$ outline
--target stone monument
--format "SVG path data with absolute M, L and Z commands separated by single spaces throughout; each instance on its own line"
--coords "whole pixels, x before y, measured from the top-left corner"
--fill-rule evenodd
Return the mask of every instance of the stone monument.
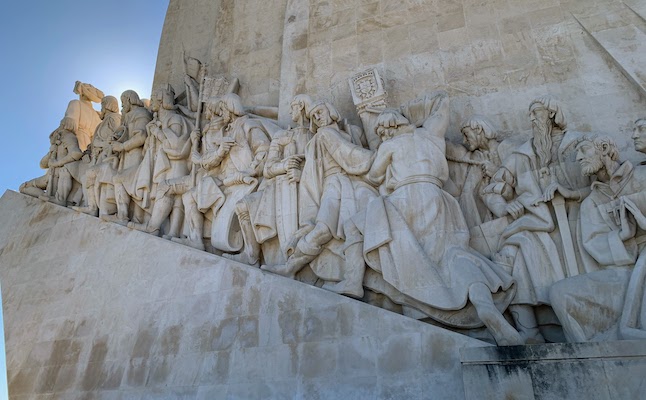
M 646 359 L 645 293 L 646 173 L 642 155 L 646 152 L 646 6 L 613 0 L 537 2 L 528 0 L 435 2 L 415 1 L 208 0 L 197 4 L 171 0 L 163 30 L 150 106 L 130 89 L 121 94 L 121 115 L 114 95 L 106 95 L 89 84 L 77 82 L 65 117 L 49 137 L 50 150 L 40 163 L 46 173 L 0 198 L 0 277 L 3 285 L 9 389 L 12 398 L 258 398 L 455 399 L 640 398 Z M 91 111 L 90 101 L 101 102 L 101 114 Z

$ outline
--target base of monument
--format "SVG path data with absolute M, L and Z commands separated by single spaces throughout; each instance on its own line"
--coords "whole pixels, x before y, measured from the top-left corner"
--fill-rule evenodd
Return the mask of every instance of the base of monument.
M 100 398 L 275 399 L 428 399 L 465 399 L 459 354 L 460 348 L 486 346 L 484 342 L 262 270 L 93 217 L 8 190 L 0 200 L 0 268 L 5 326 L 9 392 L 11 399 L 58 398 L 63 399 Z
M 495 399 L 593 399 L 597 400 L 626 399 L 641 399 L 646 395 L 646 341 L 618 341 L 613 342 L 547 344 L 526 346 L 467 348 L 461 350 L 463 377 L 466 398 L 470 400 Z

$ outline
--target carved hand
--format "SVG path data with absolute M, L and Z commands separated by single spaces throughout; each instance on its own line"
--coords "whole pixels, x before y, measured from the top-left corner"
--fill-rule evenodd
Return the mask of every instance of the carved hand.
M 227 155 L 232 147 L 235 143 L 233 142 L 222 142 L 218 148 L 217 153 L 218 157 L 223 157 Z
M 524 214 L 524 207 L 520 202 L 516 201 L 512 201 L 507 204 L 506 210 L 509 215 L 514 219 L 517 219 Z
M 293 155 L 286 158 L 282 161 L 284 169 L 287 171 L 295 169 L 300 169 L 301 159 L 301 157 L 297 155 Z
M 287 172 L 288 182 L 291 183 L 296 183 L 300 182 L 301 174 L 302 174 L 300 169 L 289 169 Z
M 124 150 L 124 148 L 123 144 L 119 142 L 114 142 L 112 146 L 113 151 L 118 152 L 120 152 Z
M 562 186 L 557 183 L 551 183 L 547 188 L 542 196 L 542 201 L 546 203 L 554 199 L 555 196 L 557 192 L 562 192 Z M 541 199 L 540 199 L 536 201 L 534 205 L 537 205 L 540 201 Z
M 482 169 L 484 174 L 489 177 L 493 177 L 498 170 L 499 166 L 492 162 L 487 160 L 488 161 L 484 161 L 484 165 L 483 163 L 481 167 Z
M 200 140 L 202 134 L 200 130 L 199 129 L 195 129 L 197 130 L 192 131 L 190 135 L 190 141 L 194 143 Z

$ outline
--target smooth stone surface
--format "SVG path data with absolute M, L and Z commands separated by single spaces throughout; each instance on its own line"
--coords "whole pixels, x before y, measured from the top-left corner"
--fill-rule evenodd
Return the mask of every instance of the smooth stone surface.
M 23 195 L 7 191 L 0 201 L 0 277 L 2 282 L 9 386 L 11 399 L 56 398 L 197 398 L 201 399 L 296 398 L 428 398 L 429 392 L 443 399 L 464 399 L 459 348 L 482 346 L 486 343 L 247 266 Z

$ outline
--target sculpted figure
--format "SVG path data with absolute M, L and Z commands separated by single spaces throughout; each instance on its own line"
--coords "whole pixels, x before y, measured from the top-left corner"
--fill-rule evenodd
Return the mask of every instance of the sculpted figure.
M 318 103 L 311 108 L 310 119 L 313 126 L 314 136 L 307 145 L 305 151 L 305 160 L 299 188 L 299 230 L 294 236 L 291 246 L 294 250 L 284 265 L 262 265 L 263 269 L 283 275 L 292 277 L 309 263 L 316 276 L 326 281 L 340 281 L 339 256 L 343 251 L 345 236 L 343 229 L 343 222 L 357 212 L 363 204 L 376 195 L 376 190 L 359 177 L 368 171 L 374 158 L 374 152 L 352 143 L 352 135 L 340 129 L 337 123 L 341 118 L 338 112 L 330 103 Z
M 99 114 L 93 109 L 92 102 L 96 103 L 100 103 L 105 94 L 90 84 L 75 81 L 74 92 L 79 95 L 79 99 L 70 101 L 66 110 L 64 118 L 66 126 L 76 135 L 81 151 L 85 150 L 91 142 L 92 138 L 97 126 L 101 121 Z
M 499 345 L 521 344 L 520 335 L 507 323 L 502 314 L 514 294 L 512 278 L 502 269 L 484 257 L 468 249 L 469 231 L 456 199 L 442 189 L 443 184 L 448 178 L 444 136 L 449 124 L 449 101 L 445 93 L 428 96 L 402 106 L 406 115 L 417 114 L 420 109 L 427 117 L 418 129 L 402 113 L 392 109 L 382 112 L 377 121 L 377 131 L 383 140 L 367 176 L 373 182 L 380 185 L 381 196 L 369 201 L 365 209 L 352 217 L 345 225 L 346 243 L 344 280 L 336 284 L 325 284 L 324 288 L 356 297 L 362 297 L 366 263 L 380 278 L 380 283 L 369 277 L 366 284 L 373 290 L 383 293 L 397 303 L 415 308 L 436 320 L 454 327 L 471 328 L 486 325 Z
M 117 132 L 121 124 L 121 117 L 119 113 L 118 100 L 112 96 L 105 96 L 101 102 L 101 120 L 92 138 L 90 149 L 90 159 L 88 164 L 83 165 L 79 162 L 73 169 L 72 164 L 68 167 L 72 176 L 76 175 L 81 180 L 83 187 L 83 195 L 85 199 L 86 206 L 73 208 L 78 211 L 95 216 L 114 213 L 114 191 L 112 185 L 112 179 L 119 163 L 119 158 L 114 149 Z
M 112 146 L 112 150 L 119 153 L 119 162 L 116 174 L 113 179 L 117 208 L 117 214 L 108 218 L 108 219 L 125 225 L 129 220 L 129 211 L 132 199 L 134 201 L 133 221 L 140 223 L 144 222 L 145 210 L 150 204 L 149 195 L 152 189 L 151 173 L 154 154 L 152 145 L 150 149 L 148 158 L 144 164 L 144 145 L 148 137 L 147 125 L 152 121 L 152 115 L 134 90 L 125 90 L 121 96 L 123 123 L 119 131 L 116 135 L 118 139 Z M 138 173 L 140 168 L 147 173 Z
M 644 295 L 646 272 L 646 258 L 644 251 L 646 220 L 646 166 L 635 167 L 628 161 L 619 164 L 617 146 L 608 137 L 582 141 L 577 147 L 577 158 L 581 164 L 583 173 L 589 176 L 596 175 L 597 181 L 592 183 L 591 193 L 581 204 L 580 219 L 584 250 L 599 263 L 601 270 L 568 278 L 554 284 L 550 292 L 552 306 L 562 324 L 567 340 L 571 342 L 579 342 L 591 340 L 645 339 L 646 335 L 641 314 L 646 299 Z M 641 135 L 635 134 L 635 146 L 641 145 L 640 140 L 646 139 Z
M 172 239 L 204 250 L 203 238 L 204 214 L 209 214 L 211 221 L 211 244 L 217 250 L 231 252 L 239 251 L 242 247 L 242 236 L 232 228 L 236 225 L 235 204 L 244 197 L 256 189 L 263 169 L 270 140 L 269 136 L 261 123 L 248 117 L 245 113 L 239 96 L 235 94 L 227 94 L 218 99 L 210 99 L 207 105 L 207 116 L 210 120 L 199 151 L 200 134 L 196 131 L 191 134 L 193 145 L 191 160 L 200 170 L 196 179 L 196 185 L 191 189 L 186 191 L 182 198 L 186 212 L 188 232 L 188 239 Z
M 641 118 L 636 120 L 634 124 L 634 128 L 632 137 L 634 145 L 635 150 L 639 152 L 646 153 L 646 118 Z
M 530 105 L 529 110 L 533 131 L 533 138 L 516 149 L 504 162 L 485 191 L 489 196 L 489 205 L 498 217 L 508 215 L 514 220 L 502 231 L 500 250 L 494 257 L 497 262 L 507 265 L 517 283 L 517 294 L 510 307 L 517 328 L 527 341 L 540 342 L 545 341 L 539 330 L 532 306 L 549 304 L 549 289 L 553 283 L 579 272 L 577 265 L 586 265 L 585 257 L 576 257 L 580 237 L 576 223 L 580 201 L 589 193 L 589 178 L 583 176 L 575 159 L 575 144 L 580 135 L 566 130 L 566 121 L 560 106 L 553 98 L 545 97 L 534 100 Z
M 484 197 L 484 189 L 489 183 L 491 178 L 501 166 L 503 157 L 499 151 L 499 143 L 497 139 L 497 133 L 492 124 L 486 117 L 474 115 L 463 123 L 462 130 L 464 147 L 447 142 L 447 160 L 451 162 L 450 167 L 450 174 L 456 187 L 451 194 L 457 198 L 469 227 L 471 228 L 494 219 L 493 213 L 489 210 Z
M 175 94 L 172 86 L 168 85 L 155 91 L 152 97 L 152 111 L 158 116 L 146 125 L 154 142 L 148 146 L 156 149 L 151 182 L 157 183 L 154 197 L 155 201 L 152 209 L 150 221 L 142 223 L 132 221 L 128 223 L 128 227 L 158 235 L 163 222 L 170 216 L 170 224 L 168 236 L 175 237 L 179 236 L 183 221 L 183 211 L 181 199 L 181 195 L 189 189 L 189 182 L 187 178 L 189 171 L 188 159 L 191 148 L 191 143 L 189 139 L 191 128 L 187 120 L 179 114 L 174 103 Z M 143 168 L 139 171 L 144 175 L 140 180 L 145 182 L 145 175 L 151 170 Z
M 61 122 L 59 128 L 50 134 L 50 147 L 49 152 L 40 160 L 40 167 L 48 170 L 44 176 L 36 178 L 22 184 L 20 188 L 20 192 L 26 194 L 63 206 L 67 206 L 68 198 L 72 190 L 73 182 L 72 176 L 69 171 L 65 166 L 69 163 L 73 163 L 80 160 L 84 153 L 80 150 L 76 136 L 73 130 L 74 127 L 69 119 L 64 118 Z
M 271 141 L 263 173 L 264 179 L 260 185 L 258 192 L 245 196 L 235 207 L 239 219 L 244 241 L 244 247 L 241 253 L 224 255 L 229 258 L 253 265 L 259 263 L 262 248 L 264 263 L 272 265 L 286 263 L 288 246 L 292 237 L 298 229 L 298 187 L 301 176 L 301 170 L 307 144 L 313 136 L 308 127 L 309 121 L 307 113 L 312 108 L 312 101 L 308 95 L 296 95 L 292 101 L 290 112 L 296 127 L 278 132 Z

